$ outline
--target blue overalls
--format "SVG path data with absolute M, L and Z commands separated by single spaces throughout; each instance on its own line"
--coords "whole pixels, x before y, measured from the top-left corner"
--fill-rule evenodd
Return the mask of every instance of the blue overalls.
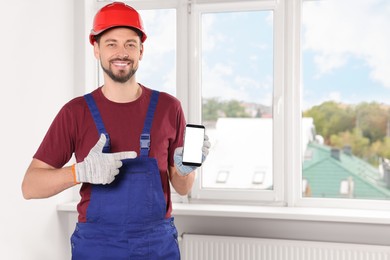
M 173 222 L 173 218 L 165 219 L 166 211 L 166 203 L 163 192 L 157 160 L 149 157 L 150 133 L 155 108 L 157 104 L 159 92 L 153 91 L 140 140 L 141 144 L 140 156 L 134 159 L 125 159 L 119 173 L 110 185 L 92 185 L 91 197 L 87 213 L 87 221 L 83 223 L 77 223 L 76 228 L 71 238 L 72 252 L 72 260 L 88 260 L 111 259 L 115 260 L 126 259 L 133 259 L 138 260 L 142 259 L 155 260 L 163 259 L 172 260 L 180 259 L 180 255 L 177 240 L 177 231 Z M 85 97 L 99 133 L 108 136 L 92 95 L 88 94 Z M 103 151 L 110 152 L 109 137 Z

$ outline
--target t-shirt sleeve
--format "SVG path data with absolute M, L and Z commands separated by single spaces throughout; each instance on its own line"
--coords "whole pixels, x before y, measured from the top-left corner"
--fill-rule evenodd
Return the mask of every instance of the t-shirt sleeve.
M 175 139 L 173 139 L 170 145 L 169 149 L 169 153 L 168 157 L 170 166 L 174 166 L 174 161 L 173 156 L 174 158 L 174 152 L 177 147 L 182 147 L 184 142 L 184 135 L 186 122 L 185 118 L 184 113 L 180 104 L 179 102 L 177 109 L 176 118 L 176 134 Z
M 35 154 L 33 158 L 40 160 L 56 168 L 60 168 L 64 166 L 71 158 L 74 151 L 74 138 L 73 140 L 74 125 L 73 127 L 74 122 L 72 114 L 70 109 L 65 105 L 59 112 L 56 116 L 48 130 L 43 140 Z

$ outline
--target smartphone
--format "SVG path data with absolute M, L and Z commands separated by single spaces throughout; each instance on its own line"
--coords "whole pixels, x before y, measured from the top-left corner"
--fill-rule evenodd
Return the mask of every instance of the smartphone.
M 205 128 L 203 125 L 187 124 L 185 129 L 185 133 L 183 153 L 183 165 L 197 166 L 201 166 L 202 162 L 202 150 L 204 139 L 205 132 Z

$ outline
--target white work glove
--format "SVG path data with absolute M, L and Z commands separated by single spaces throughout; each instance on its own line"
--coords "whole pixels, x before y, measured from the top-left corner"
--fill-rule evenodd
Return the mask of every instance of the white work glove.
M 179 147 L 175 149 L 174 156 L 174 163 L 178 172 L 181 176 L 185 176 L 197 169 L 199 167 L 195 166 L 183 165 L 183 147 Z M 202 149 L 202 164 L 206 159 L 207 155 L 208 155 L 211 144 L 207 135 L 205 135 L 203 144 Z
M 130 152 L 106 153 L 103 153 L 103 148 L 106 142 L 106 136 L 101 133 L 100 138 L 94 147 L 90 151 L 84 161 L 76 164 L 72 168 L 73 173 L 75 182 L 78 183 L 82 182 L 96 184 L 110 184 L 113 180 L 114 182 L 115 176 L 119 173 L 119 169 L 122 165 L 122 159 L 132 159 L 136 157 L 137 153 L 132 151 Z

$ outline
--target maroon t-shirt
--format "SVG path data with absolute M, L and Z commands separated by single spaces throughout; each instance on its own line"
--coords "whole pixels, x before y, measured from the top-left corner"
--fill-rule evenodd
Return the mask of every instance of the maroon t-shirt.
M 64 105 L 54 120 L 36 153 L 34 157 L 56 168 L 61 168 L 68 162 L 74 153 L 77 162 L 82 162 L 99 139 L 99 135 L 84 97 L 77 97 Z M 167 204 L 166 218 L 170 217 L 172 210 L 168 172 L 168 165 L 174 166 L 173 156 L 175 148 L 183 145 L 183 138 L 185 126 L 185 118 L 179 100 L 169 94 L 160 92 L 151 130 L 151 147 L 149 156 L 157 159 L 164 193 Z M 109 100 L 103 95 L 101 88 L 96 89 L 92 93 L 111 141 L 111 152 L 132 151 L 140 152 L 140 138 L 152 91 L 142 85 L 142 94 L 137 100 L 127 103 L 116 103 Z M 79 215 L 79 222 L 85 222 L 87 209 L 89 204 L 91 192 L 91 185 L 85 182 L 80 189 L 81 200 L 77 207 Z

